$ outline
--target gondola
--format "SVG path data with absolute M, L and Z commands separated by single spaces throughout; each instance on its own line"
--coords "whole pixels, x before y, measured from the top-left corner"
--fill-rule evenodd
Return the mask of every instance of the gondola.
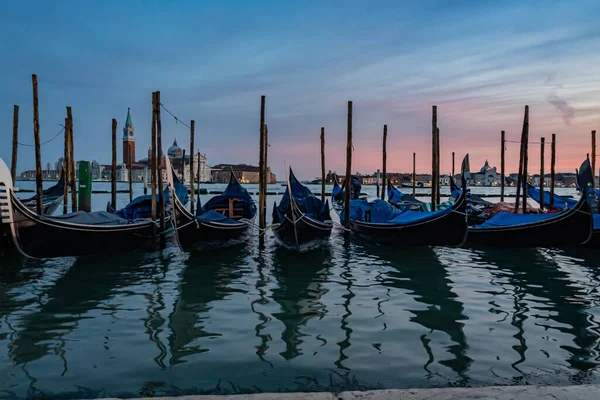
M 416 211 L 422 211 L 422 202 L 412 195 L 406 194 L 397 189 L 393 183 L 388 179 L 387 182 L 387 194 L 388 202 L 400 209 L 408 209 Z
M 334 178 L 334 186 L 332 190 L 332 204 L 337 210 L 341 210 L 345 200 L 344 191 L 346 186 L 346 182 L 345 178 L 340 187 L 337 181 L 337 175 Z M 358 177 L 351 176 L 350 187 L 350 199 L 353 200 L 359 199 L 360 197 L 362 186 Z
M 479 196 L 472 194 L 467 188 L 467 205 L 468 225 L 473 226 L 480 225 L 490 218 L 489 210 L 493 207 L 493 203 L 483 199 Z M 462 191 L 456 184 L 453 177 L 450 178 L 451 197 L 455 199 L 460 197 Z
M 591 239 L 593 230 L 593 221 L 588 200 L 589 188 L 593 186 L 593 178 L 589 161 L 586 158 L 578 173 L 578 178 L 584 193 L 574 207 L 561 212 L 542 214 L 516 214 L 501 212 L 495 215 L 481 225 L 469 227 L 468 243 L 472 245 L 503 247 L 555 247 L 584 245 Z
M 550 204 L 551 194 L 548 192 L 544 191 L 544 207 L 554 211 L 561 210 L 571 209 L 577 206 L 578 200 L 561 196 L 554 194 L 552 207 Z M 592 210 L 593 227 L 592 238 L 587 243 L 583 244 L 583 247 L 600 249 L 600 214 Z M 529 185 L 528 190 L 528 194 L 532 199 L 541 204 L 541 194 L 540 189 Z
M 42 204 L 42 215 L 52 215 L 62 202 L 64 192 L 65 180 L 63 171 L 57 184 L 43 191 Z M 0 251 L 2 251 L 10 246 L 11 239 L 10 238 L 10 231 L 6 225 L 2 223 L 0 218 Z M 25 206 L 31 210 L 36 210 L 37 206 L 37 194 L 27 199 L 21 200 Z
M 156 225 L 153 221 L 147 220 L 132 222 L 106 212 L 78 212 L 54 217 L 39 215 L 29 209 L 14 194 L 10 172 L 4 161 L 0 158 L 0 211 L 3 223 L 9 225 L 9 234 L 17 250 L 24 255 L 33 258 L 48 258 L 66 256 L 79 256 L 131 251 L 148 248 L 152 245 L 153 230 Z
M 382 243 L 403 246 L 429 245 L 434 246 L 459 246 L 463 244 L 466 238 L 467 232 L 466 203 L 466 189 L 452 207 L 432 212 L 426 212 L 407 210 L 403 211 L 396 208 L 389 203 L 381 200 L 370 202 L 359 200 L 350 201 L 350 222 L 352 231 L 363 237 Z M 344 213 L 342 212 L 339 219 L 344 220 Z
M 42 215 L 52 215 L 62 202 L 64 194 L 65 180 L 65 175 L 63 170 L 57 184 L 47 189 L 43 190 L 42 205 Z M 24 205 L 31 210 L 35 210 L 37 206 L 37 194 L 27 199 L 21 200 Z
M 305 186 L 300 183 L 294 175 L 291 167 L 289 173 L 288 187 L 281 200 L 279 205 L 275 204 L 273 210 L 273 231 L 276 239 L 283 247 L 303 253 L 328 242 L 333 226 L 327 201 L 323 202 L 318 198 Z
M 115 214 L 120 217 L 130 221 L 134 221 L 140 219 L 151 218 L 152 202 L 152 195 L 143 195 L 137 197 L 134 199 L 122 209 L 116 210 L 114 208 L 110 201 L 107 204 L 106 212 Z M 184 206 L 188 203 L 189 199 L 188 191 L 184 184 L 180 181 L 173 172 L 174 189 L 175 195 Z M 170 195 L 171 191 L 169 185 L 163 189 L 163 197 L 165 202 L 166 212 L 169 213 L 170 207 Z
M 201 250 L 229 247 L 246 241 L 257 212 L 256 205 L 247 190 L 243 188 L 236 178 L 232 170 L 230 176 L 229 184 L 223 193 L 212 198 L 202 207 L 200 203 L 200 198 L 198 194 L 196 216 L 187 210 L 176 194 L 174 200 L 171 204 L 179 245 L 184 251 Z M 176 184 L 171 172 L 169 184 L 172 189 Z M 169 171 L 171 168 L 170 162 L 167 161 Z

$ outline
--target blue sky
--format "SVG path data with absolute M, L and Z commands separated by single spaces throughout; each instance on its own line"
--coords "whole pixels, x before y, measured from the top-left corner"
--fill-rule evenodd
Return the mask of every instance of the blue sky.
M 457 158 L 470 151 L 473 168 L 487 160 L 499 165 L 500 130 L 506 130 L 509 140 L 519 140 L 524 104 L 531 105 L 531 140 L 558 133 L 557 168 L 563 170 L 574 170 L 589 151 L 590 129 L 600 129 L 600 33 L 598 1 L 575 0 L 571 1 L 422 1 L 416 2 L 266 1 L 260 2 L 238 1 L 32 1 L 6 2 L 0 16 L 1 52 L 0 118 L 1 136 L 0 156 L 9 163 L 13 104 L 20 104 L 20 142 L 33 143 L 31 73 L 39 75 L 41 137 L 43 142 L 56 134 L 64 120 L 66 104 L 73 107 L 76 158 L 110 162 L 111 117 L 119 121 L 119 134 L 130 106 L 137 140 L 137 157 L 145 155 L 150 141 L 151 91 L 160 90 L 163 104 L 183 120 L 196 120 L 196 144 L 212 164 L 227 162 L 257 163 L 260 94 L 266 95 L 270 143 L 270 165 L 281 176 L 287 162 L 304 179 L 319 175 L 319 129 L 326 127 L 327 169 L 344 170 L 347 100 L 354 100 L 354 171 L 368 173 L 380 168 L 382 124 L 388 124 L 388 171 L 410 171 L 413 151 L 417 153 L 418 171 L 430 170 L 431 105 L 438 105 L 443 171 L 450 171 L 450 152 L 457 151 Z M 189 131 L 163 112 L 163 142 L 165 150 L 176 137 L 181 146 L 188 148 Z M 42 147 L 43 162 L 54 162 L 62 153 L 62 138 Z M 19 170 L 34 166 L 32 148 L 19 148 Z M 517 170 L 518 149 L 516 144 L 507 149 L 509 170 Z M 539 168 L 539 147 L 530 149 L 530 170 Z

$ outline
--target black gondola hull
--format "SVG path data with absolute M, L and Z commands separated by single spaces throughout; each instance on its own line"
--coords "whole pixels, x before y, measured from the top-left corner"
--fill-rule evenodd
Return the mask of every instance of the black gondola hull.
M 318 247 L 322 246 L 328 242 L 332 232 L 333 224 L 332 220 L 326 221 L 317 221 L 305 215 L 297 219 L 295 224 L 291 222 L 291 216 L 289 215 L 279 224 L 274 225 L 273 230 L 275 238 L 279 244 L 291 250 L 302 252 L 306 252 Z
M 59 222 L 41 218 L 29 210 L 11 194 L 12 199 L 13 223 L 9 228 L 16 246 L 24 255 L 35 258 L 48 258 L 68 256 L 82 256 L 125 252 L 150 249 L 153 243 L 153 222 L 111 226 L 89 226 Z
M 600 229 L 593 229 L 591 238 L 588 242 L 583 244 L 582 247 L 588 248 L 599 249 L 600 249 Z
M 192 214 L 176 199 L 174 207 L 179 244 L 182 249 L 186 251 L 198 251 L 230 247 L 247 242 L 250 236 L 252 226 L 251 221 L 241 222 L 234 224 L 229 224 L 199 220 Z
M 553 247 L 576 246 L 588 243 L 592 237 L 593 227 L 593 222 L 585 196 L 584 196 L 574 208 L 563 212 L 554 217 L 534 223 L 503 227 L 469 227 L 468 244 L 480 246 L 532 248 L 533 247 Z
M 452 208 L 452 212 L 444 214 L 426 221 L 417 222 L 413 224 L 375 223 L 366 222 L 355 220 L 351 220 L 351 225 L 352 231 L 365 238 L 384 244 L 393 244 L 399 246 L 461 246 L 465 241 L 467 233 L 466 201 L 464 193 Z
M 353 231 L 361 236 L 383 244 L 392 244 L 400 246 L 459 246 L 463 244 L 465 240 L 467 232 L 467 222 L 464 213 L 457 213 L 453 212 L 434 220 L 419 224 L 411 225 L 383 224 L 375 224 L 357 221 L 351 221 L 351 226 Z

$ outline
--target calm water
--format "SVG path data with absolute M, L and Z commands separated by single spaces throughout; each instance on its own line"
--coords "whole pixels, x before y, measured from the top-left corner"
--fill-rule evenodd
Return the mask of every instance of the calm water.
M 162 253 L 124 255 L 117 258 L 89 258 L 36 261 L 9 260 L 0 270 L 0 397 L 13 398 L 41 397 L 78 398 L 206 393 L 244 393 L 264 391 L 298 391 L 517 384 L 563 384 L 600 383 L 596 367 L 600 361 L 600 260 L 596 251 L 539 249 L 506 251 L 459 248 L 420 248 L 402 250 L 356 242 L 345 248 L 338 230 L 328 248 L 300 256 L 275 247 L 271 236 L 262 252 L 255 239 L 245 247 L 220 253 L 188 254 L 171 247 Z M 108 197 L 94 197 L 94 208 L 102 209 Z

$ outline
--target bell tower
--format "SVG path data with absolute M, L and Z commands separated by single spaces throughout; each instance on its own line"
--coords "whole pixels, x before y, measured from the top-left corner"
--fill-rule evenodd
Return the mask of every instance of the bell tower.
M 130 112 L 130 108 L 128 108 L 128 111 L 125 125 L 123 129 L 123 136 L 122 140 L 123 144 L 123 164 L 127 165 L 131 160 L 131 163 L 135 162 L 135 144 L 134 129 L 132 123 Z

